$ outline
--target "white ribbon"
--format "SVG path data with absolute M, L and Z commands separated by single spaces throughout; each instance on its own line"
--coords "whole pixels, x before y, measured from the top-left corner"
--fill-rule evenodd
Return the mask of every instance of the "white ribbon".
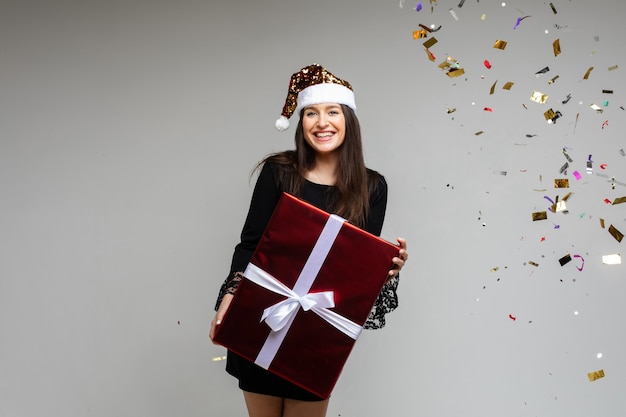
M 308 293 L 345 220 L 338 216 L 332 214 L 327 221 L 293 288 L 289 288 L 265 271 L 250 262 L 244 273 L 244 277 L 269 290 L 288 298 L 265 309 L 260 321 L 265 321 L 272 330 L 268 336 L 255 361 L 259 366 L 268 369 L 285 337 L 300 307 L 305 311 L 312 311 L 336 328 L 348 336 L 356 340 L 362 330 L 361 326 L 342 316 L 328 309 L 334 307 L 334 296 L 332 291 Z

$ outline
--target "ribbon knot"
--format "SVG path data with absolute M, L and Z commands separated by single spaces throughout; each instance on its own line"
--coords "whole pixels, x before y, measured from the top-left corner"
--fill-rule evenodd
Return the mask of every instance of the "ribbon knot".
M 313 309 L 333 308 L 335 306 L 334 299 L 334 293 L 329 291 L 314 293 L 308 293 L 303 296 L 299 296 L 290 290 L 291 293 L 288 298 L 265 309 L 260 321 L 264 321 L 273 331 L 277 332 L 290 322 L 297 313 L 299 306 L 305 311 Z

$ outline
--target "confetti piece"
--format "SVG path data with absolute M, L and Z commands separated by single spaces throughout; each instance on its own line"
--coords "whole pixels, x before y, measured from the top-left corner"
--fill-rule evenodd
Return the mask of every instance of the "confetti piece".
M 452 68 L 446 73 L 450 78 L 454 78 L 459 76 L 465 73 L 464 69 L 462 68 Z
M 215 362 L 226 360 L 226 356 L 217 356 L 212 358 L 212 361 Z
M 547 211 L 544 211 L 540 212 L 536 212 L 532 213 L 532 221 L 547 220 Z
M 548 95 L 538 91 L 533 91 L 532 96 L 531 94 L 530 100 L 541 104 L 545 104 L 548 98 Z
M 433 62 L 437 59 L 436 58 L 432 52 L 427 48 L 424 49 L 427 55 L 429 60 Z
M 423 43 L 423 46 L 427 49 L 431 48 L 434 45 L 439 41 L 434 37 L 429 38 L 427 41 Z
M 562 267 L 563 266 L 568 263 L 572 260 L 571 256 L 568 254 L 559 259 L 559 262 Z
M 562 151 L 562 152 L 564 156 L 567 160 L 568 162 L 572 163 L 573 161 L 573 160 L 569 155 L 567 152 L 567 148 L 563 148 Z
M 448 114 L 450 114 L 456 111 L 456 108 L 448 108 L 447 111 Z
M 423 7 L 421 2 L 417 2 L 415 10 L 418 12 L 422 10 Z
M 518 17 L 515 25 L 513 29 L 515 29 L 520 25 L 521 21 L 531 16 L 525 16 L 523 17 Z
M 598 113 L 603 113 L 603 109 L 599 106 L 593 103 L 589 106 Z
M 484 65 L 487 69 L 491 69 L 491 62 L 490 64 L 489 60 L 484 60 Z
M 482 135 L 482 134 L 485 132 L 481 130 L 481 131 L 476 132 L 475 135 L 478 136 Z
M 607 198 L 606 198 L 603 200 L 605 204 L 610 205 L 612 204 L 611 200 L 610 200 Z
M 559 75 L 556 75 L 556 76 L 549 80 L 548 83 L 549 84 L 553 84 L 556 80 L 557 79 L 559 78 Z
M 457 14 L 456 16 L 456 12 L 452 9 L 449 9 L 449 12 L 453 18 L 457 21 L 459 20 Z
M 624 235 L 611 224 L 608 229 L 608 231 L 619 243 L 622 240 Z
M 605 163 L 604 163 L 600 165 L 600 167 L 602 170 L 607 169 L 605 168 L 609 165 Z
M 608 126 L 608 120 L 605 120 L 602 124 L 601 128 L 603 129 Z
M 509 318 L 514 321 L 516 320 L 516 317 L 511 314 L 509 314 Z
M 593 67 L 589 67 L 584 76 L 583 75 L 583 79 L 587 80 L 589 78 L 591 71 L 595 68 Z
M 604 94 L 613 94 L 613 90 L 611 90 L 603 89 L 602 92 Z
M 592 382 L 602 378 L 605 376 L 604 369 L 603 371 L 602 369 L 597 371 L 588 373 L 587 375 L 590 382 Z
M 551 124 L 556 123 L 556 120 L 560 118 L 562 115 L 559 110 L 555 112 L 553 109 L 550 109 L 544 113 L 544 116 L 548 123 Z
M 512 82 L 507 82 L 503 85 L 502 89 L 506 90 L 510 90 L 513 87 L 514 83 Z
M 602 257 L 602 263 L 608 265 L 614 265 L 621 264 L 621 256 L 618 252 L 618 254 L 604 255 Z
M 493 84 L 490 89 L 490 95 L 493 95 L 495 90 L 495 87 L 498 81 L 496 80 Z
M 481 16 L 481 20 L 485 21 L 486 19 L 486 14 L 482 14 Z
M 548 72 L 549 72 L 549 67 L 547 66 L 545 67 L 539 71 L 535 73 L 535 75 L 537 78 L 542 75 Z
M 618 69 L 618 65 L 612 65 L 614 66 L 610 66 L 608 69 L 608 71 L 618 70 L 616 69 Z
M 420 29 L 422 30 L 417 30 L 413 31 L 413 39 L 417 39 L 426 38 L 428 37 L 428 31 L 424 29 Z
M 579 258 L 581 261 L 581 265 L 580 267 L 576 266 L 576 268 L 579 270 L 577 271 L 582 271 L 584 267 L 584 262 L 585 262 L 583 257 L 579 255 L 574 255 L 574 258 Z
M 553 3 L 551 3 L 549 4 L 554 14 L 558 14 L 557 13 L 555 6 L 554 7 Z
M 463 6 L 465 0 L 460 0 L 460 2 L 457 7 L 460 8 Z
M 561 53 L 560 40 L 561 39 L 556 39 L 553 43 L 553 48 L 554 56 L 556 57 Z
M 493 48 L 494 48 L 498 49 L 503 50 L 506 48 L 507 42 L 502 40 L 496 40 L 493 46 Z
M 488 107 L 484 107 L 484 108 L 483 110 L 488 112 L 492 112 L 493 111 L 492 108 Z
M 562 100 L 562 104 L 566 104 L 570 101 L 571 97 L 571 94 L 567 94 L 566 98 L 563 102 Z
M 613 205 L 621 204 L 626 202 L 626 196 L 622 196 L 624 197 L 615 198 L 612 204 Z
M 569 180 L 566 178 L 562 179 L 555 179 L 554 182 L 554 188 L 569 188 Z
M 540 265 L 537 263 L 532 261 L 528 261 L 528 264 L 535 267 L 537 267 Z
M 571 174 L 573 174 L 576 179 L 576 180 L 580 180 L 582 178 L 581 174 L 577 171 L 575 171 Z

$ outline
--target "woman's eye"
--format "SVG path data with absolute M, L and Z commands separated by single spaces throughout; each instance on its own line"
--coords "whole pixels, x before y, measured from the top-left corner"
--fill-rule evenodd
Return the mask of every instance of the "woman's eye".
M 311 117 L 315 115 L 315 112 L 309 111 L 310 112 L 306 112 L 306 116 L 309 117 Z

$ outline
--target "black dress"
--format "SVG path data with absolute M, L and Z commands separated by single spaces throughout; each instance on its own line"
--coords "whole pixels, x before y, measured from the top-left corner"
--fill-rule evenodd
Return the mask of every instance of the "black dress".
M 236 245 L 229 275 L 221 287 L 215 309 L 217 310 L 224 294 L 233 294 L 242 278 L 242 274 L 249 262 L 279 199 L 284 191 L 277 180 L 277 165 L 268 162 L 263 165 L 254 189 L 248 214 L 242 230 L 240 243 Z M 228 373 L 238 378 L 240 390 L 312 402 L 323 399 L 264 369 L 248 360 L 228 351 L 226 369 Z M 382 175 L 369 171 L 378 181 L 377 187 L 373 187 L 370 197 L 370 214 L 363 229 L 377 236 L 381 233 L 385 214 L 387 199 L 387 185 Z M 382 290 L 364 326 L 365 329 L 376 329 L 385 326 L 385 314 L 395 309 L 398 305 L 397 294 L 398 278 L 393 278 Z M 328 195 L 334 191 L 334 187 L 305 181 L 302 194 L 299 198 L 323 210 L 328 211 Z

